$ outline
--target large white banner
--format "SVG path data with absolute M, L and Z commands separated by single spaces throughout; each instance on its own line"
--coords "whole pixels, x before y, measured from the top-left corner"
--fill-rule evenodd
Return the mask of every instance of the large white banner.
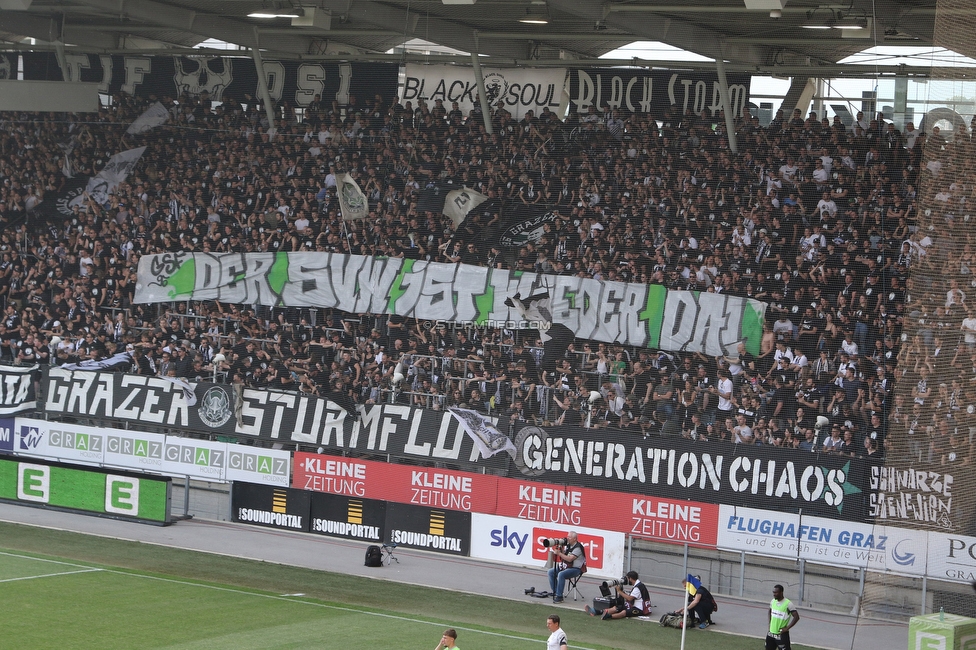
M 497 68 L 483 67 L 482 70 L 487 100 L 493 111 L 500 100 L 515 119 L 520 119 L 530 109 L 538 116 L 545 106 L 560 116 L 568 103 L 568 95 L 564 92 L 566 68 Z M 466 116 L 478 101 L 478 91 L 473 68 L 464 66 L 407 64 L 405 68 L 405 79 L 401 95 L 403 102 L 411 101 L 415 108 L 418 104 L 418 100 L 423 99 L 432 109 L 436 99 L 443 100 L 444 107 L 450 112 L 453 102 L 457 102 Z
M 546 580 L 543 571 L 549 549 L 542 544 L 544 539 L 565 537 L 570 529 L 563 525 L 490 515 L 471 513 L 471 557 L 531 567 L 539 567 L 542 580 Z M 580 527 L 572 527 L 578 534 L 580 543 L 584 546 L 587 560 L 587 574 L 601 577 L 620 578 L 624 570 L 625 548 L 625 537 L 623 533 Z
M 875 571 L 920 576 L 926 575 L 926 545 L 928 541 L 926 532 L 860 523 L 803 516 L 800 525 L 800 559 L 823 564 L 848 566 Z
M 836 566 L 848 566 L 872 571 L 918 576 L 926 575 L 928 534 L 921 531 L 824 518 L 725 505 L 720 505 L 717 548 L 737 552 L 741 551 Z
M 717 545 L 720 550 L 740 551 L 784 558 L 797 558 L 797 532 L 799 525 L 799 516 L 794 514 L 775 512 L 750 508 L 723 505 L 719 506 L 719 524 L 717 534 Z
M 174 476 L 188 476 L 195 479 L 217 482 L 240 481 L 288 487 L 290 479 L 290 452 L 144 432 L 100 427 L 93 427 L 25 418 L 16 418 L 13 452 L 19 455 Z
M 957 582 L 976 583 L 976 537 L 935 532 L 928 532 L 928 542 L 927 575 L 932 578 Z
M 765 303 L 720 293 L 667 290 L 664 286 L 509 271 L 464 264 L 437 263 L 407 259 L 321 253 L 259 253 L 245 254 L 170 253 L 140 257 L 135 303 L 157 303 L 178 300 L 212 300 L 240 304 L 333 308 L 355 313 L 396 314 L 405 317 L 492 327 L 529 328 L 518 310 L 504 303 L 518 292 L 522 297 L 549 291 L 553 322 L 567 326 L 579 338 L 676 351 L 701 352 L 711 356 L 734 354 L 738 343 L 744 341 L 749 352 L 759 355 Z

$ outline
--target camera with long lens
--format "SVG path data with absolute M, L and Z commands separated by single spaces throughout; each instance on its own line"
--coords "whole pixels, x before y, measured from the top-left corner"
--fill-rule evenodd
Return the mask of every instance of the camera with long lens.
M 564 546 L 568 544 L 568 538 L 547 538 L 542 541 L 544 547 L 548 548 L 553 547 L 560 546 Z
M 613 593 L 613 588 L 617 586 L 629 584 L 626 576 L 619 579 L 608 581 L 604 581 L 600 586 L 601 595 L 605 598 L 610 598 Z

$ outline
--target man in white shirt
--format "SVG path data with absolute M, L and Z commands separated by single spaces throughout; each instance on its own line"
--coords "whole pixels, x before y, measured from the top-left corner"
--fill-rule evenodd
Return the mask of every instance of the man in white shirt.
M 815 168 L 812 175 L 813 179 L 817 185 L 822 187 L 828 183 L 830 179 L 830 172 L 824 165 L 822 159 L 817 159 Z
M 818 203 L 816 207 L 818 213 L 821 219 L 832 218 L 836 216 L 838 209 L 836 202 L 834 201 L 829 192 L 823 192 L 821 200 Z
M 718 394 L 718 420 L 723 420 L 731 414 L 733 410 L 732 398 L 733 394 L 733 383 L 726 369 L 719 369 L 717 385 L 713 390 Z
M 560 626 L 560 618 L 557 614 L 548 615 L 547 622 L 547 627 L 550 631 L 550 635 L 547 641 L 547 650 L 568 650 L 568 640 L 566 635 Z
M 592 616 L 601 616 L 602 620 L 608 620 L 632 617 L 645 616 L 650 613 L 651 605 L 649 599 L 649 593 L 646 587 L 639 579 L 639 574 L 633 570 L 626 573 L 626 585 L 616 585 L 617 598 L 622 599 L 623 603 L 602 611 L 595 610 L 589 606 L 585 606 L 585 611 Z
M 961 330 L 963 334 L 965 344 L 970 348 L 976 347 L 976 318 L 973 311 L 969 311 L 966 318 L 963 319 L 961 325 Z
M 337 186 L 337 181 L 335 169 L 335 165 L 330 165 L 330 169 L 328 173 L 325 178 L 325 188 L 332 188 Z
M 851 126 L 851 130 L 855 132 L 858 127 L 866 134 L 870 125 L 870 121 L 864 116 L 863 112 L 859 111 L 857 113 L 855 122 Z
M 739 413 L 736 417 L 737 424 L 732 430 L 735 444 L 751 444 L 754 442 L 754 438 L 752 428 L 747 425 L 745 415 Z
M 844 338 L 840 345 L 841 349 L 851 357 L 856 357 L 859 353 L 858 345 L 853 340 L 853 334 L 849 331 L 845 331 Z M 976 325 L 976 320 L 974 320 L 974 325 Z M 975 338 L 973 342 L 976 342 Z M 965 321 L 963 321 L 964 325 Z
M 920 133 L 915 128 L 913 122 L 908 122 L 905 126 L 903 137 L 906 150 L 912 150 Z
M 798 172 L 798 167 L 792 157 L 789 157 L 786 163 L 779 168 L 779 175 L 782 180 L 787 183 L 794 183 Z

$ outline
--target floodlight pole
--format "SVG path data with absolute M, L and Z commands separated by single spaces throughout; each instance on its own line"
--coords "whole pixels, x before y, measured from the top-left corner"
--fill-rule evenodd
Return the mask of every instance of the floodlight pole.
M 474 47 L 471 53 L 472 63 L 476 81 L 485 129 L 489 135 L 493 135 L 493 129 L 491 119 L 490 110 L 485 89 L 483 76 L 478 52 L 479 46 L 478 32 L 476 30 L 473 35 Z
M 734 125 L 734 117 L 730 102 L 729 89 L 726 75 L 725 64 L 723 57 L 723 48 L 720 48 L 719 56 L 716 57 L 716 68 L 719 85 L 719 93 L 725 119 L 729 147 L 733 154 L 737 153 L 737 143 Z
M 255 45 L 251 49 L 252 56 L 255 63 L 258 80 L 258 93 L 265 110 L 269 123 L 269 141 L 273 140 L 276 130 L 275 116 L 271 97 L 268 90 L 267 77 L 259 47 L 259 35 L 256 27 L 254 31 L 255 41 Z

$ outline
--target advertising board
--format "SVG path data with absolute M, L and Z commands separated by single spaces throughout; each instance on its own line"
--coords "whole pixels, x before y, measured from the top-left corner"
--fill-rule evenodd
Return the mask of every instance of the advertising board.
M 170 496 L 170 479 L 144 476 L 127 473 L 112 473 L 88 468 L 72 467 L 43 462 L 8 459 L 0 459 L 0 499 L 126 519 L 163 523 L 168 520 Z
M 615 531 L 657 541 L 707 546 L 715 546 L 719 506 L 688 501 L 612 492 L 452 470 L 411 466 L 301 452 L 295 452 L 292 487 L 340 495 L 499 516 L 541 522 L 551 526 L 587 527 L 597 530 Z
M 188 476 L 194 479 L 217 482 L 242 481 L 288 487 L 290 475 L 291 457 L 290 452 L 248 446 L 123 429 L 95 427 L 17 417 L 11 448 L 18 455 L 45 458 L 175 476 Z
M 926 545 L 928 541 L 926 532 L 864 523 L 840 521 L 831 519 L 722 505 L 720 509 L 720 523 L 718 533 L 718 547 L 723 550 L 737 551 L 794 559 L 835 566 L 846 566 L 880 572 L 920 576 L 926 573 Z
M 551 526 L 522 519 L 479 514 L 471 514 L 471 557 L 518 565 L 539 567 L 541 572 L 547 560 L 548 550 L 542 541 L 549 538 L 562 538 L 571 530 L 575 530 L 586 553 L 588 574 L 602 577 L 619 578 L 623 572 L 625 553 L 625 537 L 623 533 L 580 527 Z
M 232 521 L 294 531 L 310 532 L 310 492 L 287 488 L 245 483 L 235 483 L 232 490 Z
M 386 531 L 386 503 L 382 501 L 322 493 L 311 493 L 310 531 L 314 533 L 381 544 L 387 540 Z
M 471 513 L 421 507 L 398 503 L 388 503 L 386 511 L 386 521 L 390 541 L 400 546 L 449 554 L 465 556 L 469 554 L 470 544 Z

